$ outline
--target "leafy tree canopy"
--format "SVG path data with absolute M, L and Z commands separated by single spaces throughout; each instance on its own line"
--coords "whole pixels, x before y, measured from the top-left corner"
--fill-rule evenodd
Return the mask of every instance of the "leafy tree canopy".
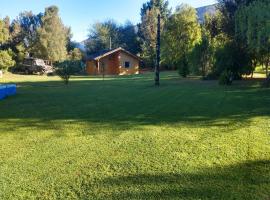
M 90 30 L 89 31 L 89 38 L 87 44 L 87 49 L 89 54 L 95 53 L 101 50 L 112 48 L 115 48 L 122 47 L 135 54 L 137 54 L 140 50 L 140 46 L 139 39 L 137 33 L 138 32 L 136 26 L 135 26 L 130 22 L 129 21 L 122 25 L 117 24 L 114 20 L 109 20 L 104 22 L 94 24 Z
M 167 63 L 171 66 L 183 65 L 180 63 L 188 63 L 187 61 L 183 62 L 183 59 L 187 59 L 187 57 L 190 52 L 194 47 L 201 39 L 201 30 L 197 18 L 196 10 L 190 6 L 185 4 L 181 4 L 176 10 L 169 19 L 165 27 L 165 30 L 163 34 L 162 48 L 162 52 L 163 62 Z M 185 67 L 187 66 L 182 66 Z

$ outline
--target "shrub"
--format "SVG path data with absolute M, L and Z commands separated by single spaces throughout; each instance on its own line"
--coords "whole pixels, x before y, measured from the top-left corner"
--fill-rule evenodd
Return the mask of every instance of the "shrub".
M 204 78 L 203 76 L 203 80 L 217 80 L 219 78 L 217 74 L 215 73 L 211 73 L 207 74 Z
M 231 85 L 233 80 L 233 76 L 232 72 L 225 71 L 220 75 L 219 80 L 219 84 L 222 85 Z
M 270 74 L 269 74 L 265 81 L 264 81 L 262 86 L 265 87 L 269 88 L 270 86 Z
M 72 74 L 70 68 L 67 64 L 63 64 L 62 66 L 58 67 L 57 67 L 56 71 L 55 71 L 58 76 L 62 79 L 63 79 L 64 83 L 67 85 L 68 85 L 71 74 Z
M 75 74 L 80 73 L 82 69 L 80 61 L 74 61 L 66 60 L 68 61 L 59 62 L 55 64 L 56 68 L 56 70 L 55 71 L 58 76 L 63 79 L 65 84 L 67 85 L 69 82 L 70 77 Z
M 12 58 L 11 52 L 12 53 L 9 49 L 8 51 L 6 50 L 2 51 L 0 51 L 0 70 L 4 70 L 5 71 L 10 67 L 14 66 L 15 65 L 15 61 Z
M 214 74 L 219 77 L 225 71 L 230 71 L 233 75 L 234 79 L 241 79 L 243 74 L 250 74 L 252 71 L 252 61 L 251 57 L 246 51 L 244 48 L 240 47 L 234 42 L 229 42 L 229 43 L 225 45 L 225 46 L 218 49 L 217 50 L 215 54 L 215 61 L 213 71 Z
M 179 71 L 179 75 L 180 75 L 185 78 L 189 73 L 189 66 L 188 61 L 186 56 L 183 56 L 183 58 L 181 58 L 177 64 Z

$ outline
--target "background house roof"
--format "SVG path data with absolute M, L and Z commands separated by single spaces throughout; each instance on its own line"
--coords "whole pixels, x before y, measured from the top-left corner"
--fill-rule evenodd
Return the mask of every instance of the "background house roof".
M 109 49 L 103 50 L 98 52 L 87 56 L 87 60 L 98 60 L 109 55 L 114 53 L 118 51 L 122 51 L 139 60 L 142 60 L 139 57 L 120 47 L 118 48 L 113 49 L 107 50 Z

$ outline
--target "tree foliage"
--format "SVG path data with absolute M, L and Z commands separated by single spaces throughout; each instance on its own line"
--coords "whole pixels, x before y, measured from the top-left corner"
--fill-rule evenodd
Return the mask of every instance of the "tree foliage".
M 222 15 L 222 32 L 224 32 L 229 38 L 233 39 L 235 35 L 235 21 L 236 13 L 240 8 L 240 7 L 249 5 L 256 0 L 218 0 L 219 4 L 218 3 L 218 8 Z M 263 1 L 265 1 L 264 0 L 260 0 Z M 267 1 L 269 0 L 266 0 Z
M 10 67 L 14 66 L 15 65 L 15 61 L 12 58 L 12 51 L 10 50 L 0 50 L 0 70 L 6 70 Z
M 5 43 L 2 47 L 2 49 L 6 49 L 4 50 L 11 49 L 15 54 L 15 59 L 18 63 L 22 62 L 23 58 L 26 54 L 31 53 L 32 48 L 35 43 L 36 42 L 38 37 L 37 33 L 37 29 L 41 26 L 41 20 L 42 14 L 34 15 L 30 10 L 29 12 L 25 11 L 26 12 L 20 13 L 20 14 L 15 20 L 14 19 L 10 25 L 10 20 L 7 16 L 5 19 L 5 23 L 9 33 L 9 40 L 5 42 Z
M 195 45 L 191 52 L 189 56 L 189 63 L 191 70 L 194 74 L 198 74 L 203 76 L 204 77 L 211 71 L 213 63 L 214 57 L 214 49 L 211 38 L 209 33 L 208 33 L 204 30 L 203 32 L 201 41 Z
M 140 40 L 138 34 L 138 27 L 134 25 L 129 21 L 128 20 L 125 24 L 119 27 L 120 37 L 120 46 L 124 48 L 130 52 L 135 53 L 133 54 L 138 54 L 141 50 L 140 44 Z
M 162 48 L 162 52 L 163 62 L 171 66 L 176 66 L 184 73 L 180 73 L 185 77 L 189 71 L 188 66 L 188 56 L 194 47 L 201 39 L 201 30 L 198 21 L 195 9 L 185 4 L 181 4 L 183 5 L 179 6 L 169 19 L 165 27 L 165 30 L 163 34 Z
M 217 77 L 219 77 L 223 72 L 232 73 L 232 75 L 234 79 L 241 79 L 242 75 L 245 74 L 251 74 L 252 70 L 252 64 L 248 52 L 244 50 L 246 49 L 240 49 L 242 48 L 238 46 L 238 44 L 233 41 L 229 41 L 223 46 L 218 47 L 215 53 L 215 60 L 214 64 L 213 73 Z
M 18 18 L 17 18 L 19 25 L 20 23 L 22 41 L 27 48 L 29 49 L 34 45 L 38 38 L 38 36 L 37 29 L 41 27 L 42 25 L 42 20 L 43 14 L 41 13 L 37 14 L 39 15 L 35 15 L 31 12 L 33 11 L 26 11 L 21 13 L 20 14 Z
M 80 72 L 82 68 L 81 67 L 81 62 L 78 60 L 67 60 L 60 62 L 56 62 L 55 65 L 56 69 L 55 71 L 58 76 L 63 80 L 66 85 L 70 84 L 69 83 L 70 76 L 73 75 Z
M 270 11 L 269 13 L 270 7 L 270 1 L 255 1 L 246 6 L 241 7 L 237 12 L 236 17 L 236 36 L 244 41 L 247 45 L 250 52 L 254 55 L 254 59 L 259 60 L 264 64 L 266 68 L 266 73 L 268 77 L 268 67 L 270 63 Z
M 58 8 L 56 6 L 52 6 L 45 9 L 45 13 L 43 17 L 42 18 L 42 25 L 38 30 L 38 40 L 34 48 L 33 52 L 35 56 L 53 61 L 63 61 L 65 58 L 66 60 L 67 52 L 66 46 L 67 48 L 68 29 L 64 26 L 59 16 L 58 12 Z
M 208 33 L 211 38 L 212 39 L 216 37 L 220 34 L 222 34 L 222 13 L 219 11 L 216 12 L 216 13 L 212 15 L 208 14 L 205 15 L 204 19 L 203 28 L 204 28 L 207 33 L 208 31 Z
M 80 49 L 76 48 L 75 48 L 69 52 L 69 56 L 70 60 L 72 60 L 77 61 L 82 60 L 83 54 Z
M 107 21 L 101 23 L 99 22 L 94 24 L 90 30 L 89 31 L 89 37 L 88 41 L 86 45 L 88 53 L 91 54 L 98 52 L 105 49 L 115 48 L 122 47 L 135 54 L 137 54 L 140 50 L 140 45 L 137 32 L 137 28 L 131 22 L 127 21 L 124 25 L 120 25 L 115 22 L 116 21 L 111 20 L 107 20 Z
M 9 32 L 8 28 L 7 28 L 5 23 L 3 19 L 2 21 L 0 18 L 0 47 L 1 47 L 3 43 L 7 41 L 9 38 Z
M 141 12 L 141 22 L 139 26 L 140 35 L 142 43 L 141 46 L 142 52 L 141 54 L 147 66 L 149 66 L 153 67 L 155 63 L 156 52 L 155 50 L 156 46 L 157 30 L 157 18 L 159 13 L 161 16 L 161 31 L 162 31 L 165 24 L 171 13 L 171 9 L 169 9 L 169 4 L 167 0 L 151 0 L 142 5 Z
M 112 20 L 109 20 L 102 23 L 99 22 L 94 24 L 90 30 L 89 31 L 89 38 L 87 44 L 87 49 L 90 54 L 95 53 L 101 50 L 113 48 L 116 48 L 120 46 L 119 37 L 120 35 L 118 30 L 118 26 L 116 22 Z

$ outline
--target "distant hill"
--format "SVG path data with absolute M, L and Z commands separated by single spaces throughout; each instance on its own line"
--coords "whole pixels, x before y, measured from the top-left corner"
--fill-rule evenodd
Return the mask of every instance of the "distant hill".
M 204 17 L 206 13 L 212 14 L 216 14 L 215 13 L 217 9 L 216 6 L 217 8 L 217 4 L 215 4 L 213 5 L 205 6 L 197 8 L 196 11 L 197 9 L 197 13 L 199 20 L 199 21 L 201 24 L 204 20 Z
M 77 44 L 76 48 L 78 48 L 82 51 L 85 52 L 86 50 L 86 48 L 85 47 L 88 41 L 88 39 L 87 39 L 83 41 L 82 41 Z

